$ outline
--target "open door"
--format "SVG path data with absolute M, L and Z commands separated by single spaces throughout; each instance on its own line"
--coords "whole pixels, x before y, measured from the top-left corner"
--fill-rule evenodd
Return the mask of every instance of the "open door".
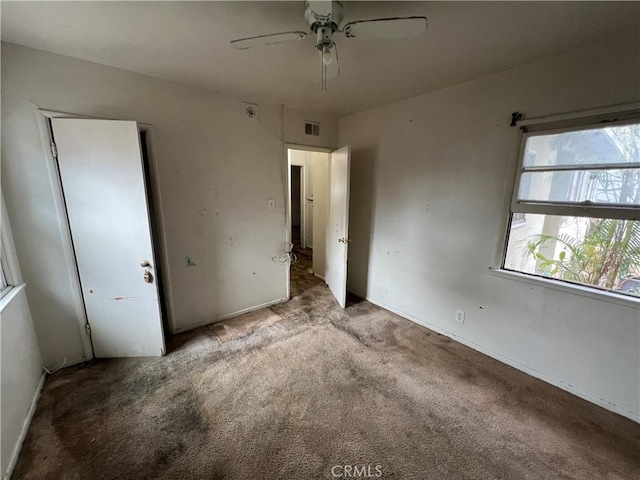
M 162 356 L 165 351 L 158 287 L 155 276 L 153 249 L 138 127 L 137 122 L 67 118 L 53 118 L 51 122 L 65 201 L 81 286 L 95 356 L 99 358 L 147 356 Z
M 326 283 L 342 308 L 346 306 L 347 259 L 349 238 L 348 233 L 349 198 L 350 176 L 350 146 L 345 146 L 331 153 L 330 157 L 330 192 L 329 223 L 327 235 Z

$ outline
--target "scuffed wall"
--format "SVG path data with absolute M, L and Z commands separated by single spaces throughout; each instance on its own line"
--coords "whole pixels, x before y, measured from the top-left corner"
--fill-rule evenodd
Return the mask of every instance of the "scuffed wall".
M 82 325 L 82 310 L 77 290 L 77 280 L 64 251 L 68 236 L 62 211 L 56 200 L 59 188 L 49 156 L 46 135 L 37 107 L 87 116 L 136 121 L 152 125 L 152 152 L 156 161 L 165 238 L 168 255 L 169 295 L 174 331 L 181 331 L 250 309 L 282 300 L 286 295 L 286 267 L 272 261 L 273 254 L 282 252 L 285 240 L 285 155 L 283 139 L 297 140 L 297 133 L 286 135 L 287 125 L 283 123 L 283 107 L 259 103 L 258 122 L 245 117 L 242 100 L 84 61 L 10 44 L 2 44 L 2 185 L 10 215 L 15 220 L 14 233 L 24 277 L 29 286 L 32 314 L 45 365 L 73 364 L 92 356 Z M 332 146 L 337 134 L 336 121 L 323 120 L 325 136 L 317 141 L 324 146 Z M 289 118 L 306 118 L 305 114 L 289 110 Z M 275 210 L 268 210 L 268 200 L 275 200 Z
M 340 143 L 352 145 L 352 180 L 350 222 L 349 288 L 384 306 L 583 397 L 639 421 L 640 417 L 640 309 L 495 276 L 488 268 L 499 266 L 517 153 L 518 131 L 509 126 L 512 111 L 520 111 L 534 117 L 640 101 L 640 44 L 637 37 L 624 37 L 341 119 L 339 133 Z M 467 312 L 464 324 L 454 321 L 457 309 Z

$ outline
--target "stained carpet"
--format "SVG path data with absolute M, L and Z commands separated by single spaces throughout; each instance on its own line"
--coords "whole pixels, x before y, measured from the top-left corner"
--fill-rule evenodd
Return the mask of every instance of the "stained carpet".
M 261 329 L 266 328 L 283 319 L 283 317 L 276 313 L 265 309 L 251 312 L 226 320 L 217 323 L 210 328 L 221 342 L 226 342 L 249 335 Z
M 211 325 L 174 337 L 170 353 L 165 358 L 96 360 L 57 372 L 48 378 L 13 477 L 17 479 L 314 479 L 355 477 L 414 479 L 633 479 L 640 478 L 640 426 L 361 300 L 353 300 L 345 310 L 338 309 L 326 286 L 310 274 L 309 252 L 297 250 L 299 262 L 292 267 L 292 300 L 257 314 L 280 320 L 257 324 L 222 342 Z

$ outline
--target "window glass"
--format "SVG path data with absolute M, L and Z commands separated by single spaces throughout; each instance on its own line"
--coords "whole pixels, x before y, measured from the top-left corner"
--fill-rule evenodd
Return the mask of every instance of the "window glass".
M 1 291 L 8 287 L 8 283 L 4 270 L 4 268 L 1 269 L 0 282 L 0 291 Z
M 640 205 L 640 168 L 636 169 L 582 170 L 568 170 L 544 172 L 523 172 L 520 184 L 519 200 L 562 202 L 590 202 L 606 204 L 613 204 Z
M 553 131 L 525 135 L 519 175 L 514 188 L 510 228 L 502 268 L 616 292 L 622 295 L 640 296 L 640 121 L 624 125 L 588 127 L 581 130 L 567 132 Z
M 640 221 L 534 214 L 526 214 L 526 225 L 512 230 L 510 234 L 504 268 L 508 269 L 597 287 L 631 295 L 640 296 Z
M 5 264 L 5 257 L 4 252 L 0 250 L 0 294 L 5 293 L 11 287 L 11 283 L 8 276 L 7 271 L 8 271 Z
M 547 134 L 529 137 L 526 143 L 526 151 L 533 150 L 538 155 L 525 157 L 524 167 L 533 167 L 596 164 L 636 163 L 640 165 L 640 145 L 638 135 L 638 124 L 609 127 L 604 127 L 554 134 Z

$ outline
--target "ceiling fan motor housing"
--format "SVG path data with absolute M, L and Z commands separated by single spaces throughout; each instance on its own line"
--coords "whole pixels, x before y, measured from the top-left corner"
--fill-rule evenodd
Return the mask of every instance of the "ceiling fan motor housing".
M 312 2 L 307 1 L 304 15 L 311 29 L 316 35 L 316 48 L 321 51 L 326 47 L 332 48 L 333 44 L 332 35 L 338 28 L 343 19 L 343 7 L 340 1 L 331 1 L 331 10 L 328 12 L 317 12 L 313 10 Z

